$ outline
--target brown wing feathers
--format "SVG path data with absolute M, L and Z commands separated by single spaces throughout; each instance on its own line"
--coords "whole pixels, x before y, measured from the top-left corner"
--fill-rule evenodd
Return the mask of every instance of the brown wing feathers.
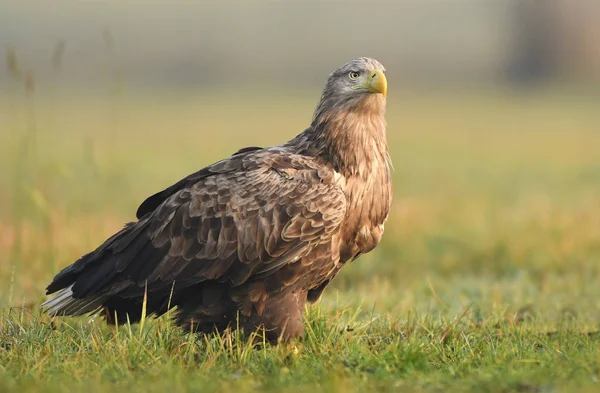
M 71 285 L 72 297 L 101 296 L 115 303 L 115 298 L 140 297 L 146 289 L 151 294 L 162 294 L 163 298 L 169 295 L 175 281 L 176 292 L 208 280 L 227 283 L 232 286 L 238 286 L 252 279 L 264 278 L 307 255 L 319 243 L 330 241 L 332 232 L 338 225 L 343 215 L 344 197 L 334 184 L 323 182 L 311 163 L 302 163 L 297 157 L 284 157 L 280 154 L 260 152 L 254 156 L 242 153 L 191 176 L 144 202 L 138 211 L 143 217 L 138 223 L 130 224 L 92 253 L 87 255 L 58 275 L 48 289 L 48 294 Z M 165 312 L 164 298 L 150 312 Z M 294 282 L 293 272 L 286 272 L 285 281 Z M 154 210 L 150 210 L 160 199 L 164 199 Z M 61 313 L 60 308 L 55 308 L 56 313 Z

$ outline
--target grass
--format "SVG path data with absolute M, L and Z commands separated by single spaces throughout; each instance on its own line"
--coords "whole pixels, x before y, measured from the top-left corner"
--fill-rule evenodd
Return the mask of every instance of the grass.
M 239 92 L 217 91 L 197 97 L 163 93 L 121 97 L 119 106 L 98 97 L 45 98 L 34 95 L 5 95 L 0 102 L 0 169 L 0 205 L 0 391 L 72 391 L 107 392 L 115 389 L 146 392 L 213 391 L 445 391 L 528 392 L 597 391 L 600 374 L 600 115 L 595 96 L 555 90 L 525 94 L 497 92 L 392 95 L 389 101 L 389 137 L 394 165 L 394 204 L 381 247 L 342 270 L 317 306 L 307 309 L 305 340 L 288 345 L 255 349 L 235 333 L 203 338 L 184 334 L 163 318 L 111 331 L 100 321 L 87 318 L 51 320 L 39 312 L 45 286 L 58 270 L 88 251 L 130 219 L 144 197 L 245 145 L 274 145 L 290 138 L 307 124 L 318 92 L 301 93 L 292 99 L 288 93 L 267 92 L 251 100 Z M 30 140 L 29 149 L 18 148 Z

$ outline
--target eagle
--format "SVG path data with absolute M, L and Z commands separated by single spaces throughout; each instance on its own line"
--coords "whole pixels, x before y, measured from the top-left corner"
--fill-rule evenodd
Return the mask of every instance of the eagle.
M 135 222 L 130 222 L 98 247 L 58 273 L 47 287 L 47 295 L 56 294 L 41 305 L 50 316 L 81 315 L 103 312 L 109 324 L 136 323 L 147 315 L 160 316 L 175 307 L 172 317 L 186 332 L 210 333 L 239 328 L 248 335 L 260 330 L 269 342 L 287 341 L 304 335 L 302 316 L 307 304 L 318 300 L 327 286 L 345 264 L 374 249 L 381 240 L 392 201 L 391 164 L 386 136 L 385 114 L 387 83 L 384 66 L 373 58 L 361 57 L 348 62 L 330 74 L 308 128 L 286 143 L 272 147 L 247 147 L 182 179 L 171 186 L 147 198 L 138 208 Z

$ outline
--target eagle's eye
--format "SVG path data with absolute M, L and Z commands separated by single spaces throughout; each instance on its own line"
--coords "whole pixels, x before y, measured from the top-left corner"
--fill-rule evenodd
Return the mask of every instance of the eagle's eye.
M 360 74 L 359 72 L 355 71 L 351 71 L 348 75 L 351 80 L 355 80 L 359 78 Z

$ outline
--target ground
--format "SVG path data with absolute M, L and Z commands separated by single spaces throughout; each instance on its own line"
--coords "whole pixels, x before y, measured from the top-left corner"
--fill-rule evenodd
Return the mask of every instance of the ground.
M 397 391 L 402 392 L 441 391 L 529 392 L 598 391 L 600 374 L 600 119 L 598 98 L 583 92 L 552 89 L 533 92 L 496 91 L 451 93 L 390 93 L 388 113 L 390 149 L 394 165 L 394 202 L 381 247 L 344 268 L 317 305 L 306 310 L 306 339 L 284 346 L 255 348 L 236 334 L 208 337 L 187 336 L 164 318 L 111 330 L 98 318 L 65 318 L 52 320 L 38 311 L 51 276 L 134 218 L 135 207 L 148 195 L 245 145 L 277 145 L 302 130 L 309 120 L 318 93 L 267 92 L 258 99 L 232 92 L 208 92 L 201 96 L 170 93 L 118 94 L 105 98 L 84 95 L 52 96 L 30 92 L 29 97 L 17 89 L 0 100 L 0 169 L 0 208 L 0 391 L 66 391 L 109 392 L 118 389 L 133 392 L 228 391 Z

